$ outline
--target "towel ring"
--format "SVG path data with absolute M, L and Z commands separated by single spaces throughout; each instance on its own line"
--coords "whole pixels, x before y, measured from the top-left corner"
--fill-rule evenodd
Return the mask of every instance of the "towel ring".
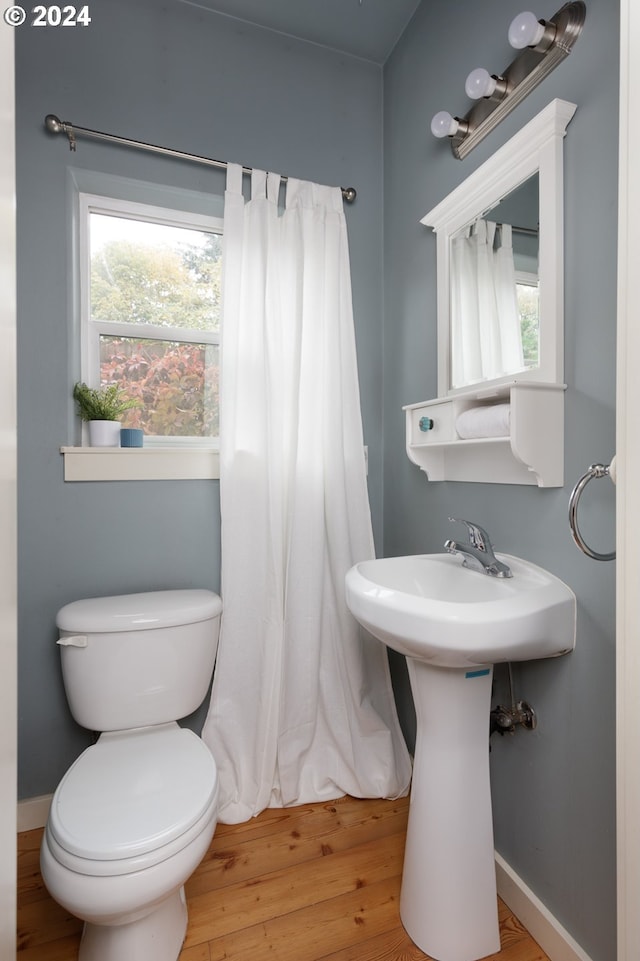
M 583 490 L 592 479 L 609 476 L 611 472 L 610 467 L 602 464 L 595 464 L 590 466 L 588 470 L 579 480 L 572 491 L 569 502 L 569 523 L 573 539 L 578 547 L 590 558 L 600 561 L 610 561 L 616 559 L 616 551 L 604 554 L 592 550 L 586 543 L 580 533 L 577 520 L 577 508 Z

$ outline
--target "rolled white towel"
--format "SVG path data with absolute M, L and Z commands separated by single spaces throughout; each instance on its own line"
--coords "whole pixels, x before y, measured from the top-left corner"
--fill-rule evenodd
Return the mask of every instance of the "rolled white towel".
M 456 420 L 456 429 L 459 437 L 465 439 L 510 436 L 510 403 L 499 404 L 482 406 L 468 409 L 461 413 Z

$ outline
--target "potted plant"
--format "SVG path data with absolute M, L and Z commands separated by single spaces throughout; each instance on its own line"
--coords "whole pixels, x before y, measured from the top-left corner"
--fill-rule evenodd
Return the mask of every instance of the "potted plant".
M 126 398 L 122 390 L 116 385 L 111 385 L 99 388 L 91 388 L 82 382 L 77 382 L 73 390 L 73 397 L 76 402 L 78 414 L 82 420 L 89 422 L 90 446 L 101 446 L 116 447 L 120 445 L 120 417 L 127 410 L 138 406 L 138 401 Z

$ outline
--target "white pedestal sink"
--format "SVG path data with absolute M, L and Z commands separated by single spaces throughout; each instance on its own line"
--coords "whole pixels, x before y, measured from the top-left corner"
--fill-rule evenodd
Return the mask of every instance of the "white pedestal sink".
M 385 644 L 406 656 L 416 711 L 417 735 L 400 905 L 401 920 L 416 946 L 438 961 L 475 961 L 500 950 L 497 910 L 488 748 L 493 663 L 556 656 L 569 652 L 575 645 L 575 596 L 564 583 L 541 568 L 509 555 L 496 555 L 512 569 L 513 578 L 494 578 L 463 567 L 460 559 L 446 553 L 380 559 L 359 563 L 346 574 L 347 605 L 360 623 Z

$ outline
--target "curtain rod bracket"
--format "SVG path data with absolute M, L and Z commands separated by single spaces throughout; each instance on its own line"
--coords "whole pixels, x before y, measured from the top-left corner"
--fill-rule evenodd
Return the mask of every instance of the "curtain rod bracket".
M 226 168 L 228 163 L 168 148 L 162 147 L 109 134 L 81 127 L 74 128 L 71 123 L 60 121 L 56 115 L 48 114 L 45 118 L 45 126 L 48 131 L 54 134 L 64 133 L 68 135 L 70 151 L 76 151 L 76 134 L 99 140 L 117 143 L 127 146 L 160 154 L 220 168 Z M 354 187 L 341 188 L 344 201 L 350 204 L 355 201 L 357 193 Z M 243 167 L 243 172 L 250 173 L 252 168 Z M 287 180 L 287 176 L 282 176 L 283 181 Z

